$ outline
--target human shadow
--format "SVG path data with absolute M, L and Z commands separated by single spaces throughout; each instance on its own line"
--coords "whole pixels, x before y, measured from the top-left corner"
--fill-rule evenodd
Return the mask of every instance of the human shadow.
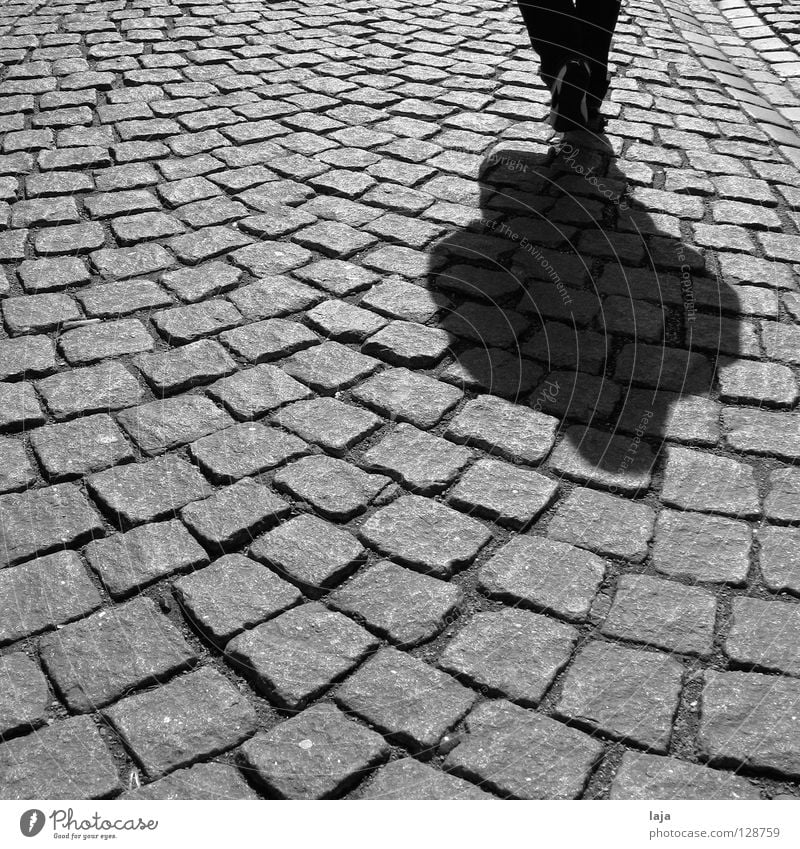
M 751 326 L 741 324 L 737 292 L 717 277 L 703 253 L 684 240 L 677 216 L 649 211 L 642 204 L 673 208 L 665 193 L 641 191 L 635 201 L 625 190 L 629 183 L 604 137 L 583 137 L 546 154 L 526 150 L 523 142 L 500 143 L 483 161 L 480 176 L 480 216 L 438 240 L 430 250 L 429 286 L 445 294 L 450 301 L 438 324 L 453 334 L 452 361 L 441 370 L 440 378 L 469 390 L 500 396 L 516 404 L 557 417 L 565 437 L 551 457 L 551 465 L 567 477 L 632 494 L 645 487 L 664 438 L 692 444 L 714 444 L 719 409 L 710 396 L 719 356 L 748 355 L 750 345 L 758 344 Z M 702 216 L 701 199 L 675 194 L 684 215 Z

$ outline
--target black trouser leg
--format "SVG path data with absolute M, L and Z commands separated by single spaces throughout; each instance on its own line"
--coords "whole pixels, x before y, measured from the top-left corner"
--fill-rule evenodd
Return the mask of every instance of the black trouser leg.
M 580 27 L 572 0 L 517 0 L 534 49 L 539 56 L 541 66 L 540 73 L 545 84 L 550 88 L 562 64 L 580 49 Z
M 577 14 L 582 19 L 580 49 L 590 68 L 591 90 L 589 94 L 598 100 L 594 105 L 598 108 L 607 88 L 608 60 L 611 43 L 618 18 L 621 4 L 620 0 L 576 0 Z

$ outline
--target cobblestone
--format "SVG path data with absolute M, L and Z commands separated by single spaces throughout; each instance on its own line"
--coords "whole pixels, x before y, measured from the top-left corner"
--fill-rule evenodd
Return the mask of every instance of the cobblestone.
M 308 708 L 300 714 L 267 733 L 259 734 L 245 743 L 241 750 L 243 760 L 256 779 L 283 799 L 320 799 L 337 797 L 357 782 L 375 765 L 386 758 L 390 749 L 381 735 L 345 718 L 345 714 L 332 705 L 323 703 Z
M 256 714 L 243 694 L 216 670 L 206 667 L 180 677 L 159 688 L 129 697 L 105 710 L 105 714 L 150 778 L 156 778 L 174 769 L 233 747 L 256 731 Z
M 44 723 L 50 698 L 50 691 L 47 681 L 38 665 L 22 652 L 16 652 L 0 658 L 0 676 L 5 684 L 0 695 L 0 734 L 5 736 L 34 729 Z
M 335 696 L 337 702 L 382 731 L 389 739 L 425 756 L 437 745 L 446 732 L 464 716 L 476 698 L 474 693 L 456 682 L 453 678 L 421 661 L 392 648 L 383 648 L 370 659 L 337 690 Z

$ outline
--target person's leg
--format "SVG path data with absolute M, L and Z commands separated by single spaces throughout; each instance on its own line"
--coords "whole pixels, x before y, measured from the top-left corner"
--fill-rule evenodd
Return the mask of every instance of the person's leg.
M 608 86 L 608 59 L 613 35 L 620 11 L 621 0 L 576 0 L 577 13 L 581 19 L 579 51 L 590 67 L 590 87 L 589 91 L 590 109 L 596 113 L 599 108 Z
M 565 61 L 574 56 L 580 45 L 580 29 L 573 0 L 517 0 L 525 24 L 533 47 L 540 59 L 540 75 L 548 88 L 552 88 L 555 79 Z

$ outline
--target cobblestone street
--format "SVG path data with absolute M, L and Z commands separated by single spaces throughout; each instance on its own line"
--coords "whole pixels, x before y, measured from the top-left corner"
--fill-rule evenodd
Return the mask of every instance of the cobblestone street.
M 773 0 L 627 0 L 614 41 L 604 136 L 577 135 L 552 148 L 548 96 L 516 4 L 505 0 L 284 0 L 3 1 L 0 17 L 0 799 L 491 799 L 800 799 L 800 135 L 800 4 Z

